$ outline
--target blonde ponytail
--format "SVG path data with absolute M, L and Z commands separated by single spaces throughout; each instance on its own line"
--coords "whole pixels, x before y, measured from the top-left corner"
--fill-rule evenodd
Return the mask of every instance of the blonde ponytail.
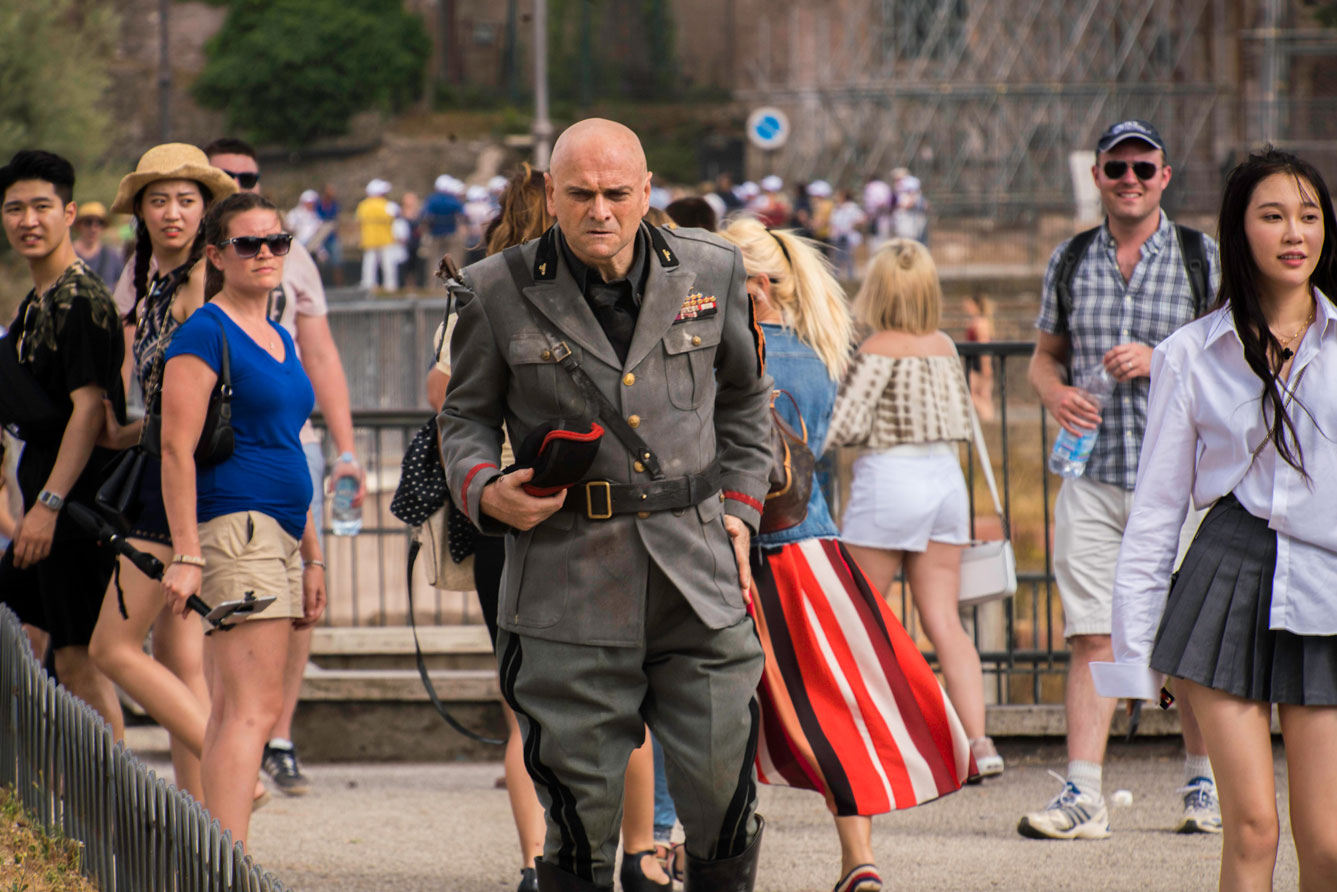
M 765 275 L 771 280 L 770 299 L 780 311 L 784 326 L 794 331 L 798 338 L 818 355 L 833 380 L 840 380 L 848 364 L 852 338 L 852 321 L 845 296 L 828 263 L 814 242 L 786 230 L 769 230 L 755 218 L 743 217 L 732 220 L 719 234 L 741 248 L 747 276 Z

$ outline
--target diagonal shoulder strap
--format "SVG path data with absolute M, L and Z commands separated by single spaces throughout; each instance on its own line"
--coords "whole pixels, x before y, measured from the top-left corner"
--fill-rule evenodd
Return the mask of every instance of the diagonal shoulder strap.
M 994 506 L 1003 528 L 1004 538 L 1010 538 L 1007 519 L 1004 513 L 995 480 L 987 447 L 979 420 L 972 401 L 969 408 L 976 450 L 986 482 L 990 492 Z
M 566 371 L 586 400 L 598 407 L 598 417 L 632 455 L 644 464 L 652 479 L 660 480 L 665 478 L 660 461 L 644 439 L 628 424 L 619 411 L 583 369 L 566 343 L 552 331 L 550 326 L 536 314 L 526 300 L 525 305 L 533 323 L 548 341 L 554 360 Z M 516 286 L 521 292 L 535 283 L 518 245 L 503 250 L 503 255 Z
M 1204 233 L 1189 227 L 1175 224 L 1175 229 L 1186 274 L 1193 294 L 1194 318 L 1198 318 L 1206 312 L 1209 298 L 1209 290 L 1205 238 Z

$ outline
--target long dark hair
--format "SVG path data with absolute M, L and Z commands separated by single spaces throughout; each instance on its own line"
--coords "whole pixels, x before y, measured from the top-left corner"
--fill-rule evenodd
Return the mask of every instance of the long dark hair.
M 140 209 L 146 185 L 137 192 L 133 202 L 135 227 L 133 280 L 135 301 L 124 317 L 124 325 L 136 325 L 139 305 L 146 300 L 148 293 L 148 273 L 153 250 L 151 240 Z M 202 256 L 205 243 L 203 223 L 198 229 L 189 254 L 183 266 L 189 270 Z M 199 189 L 206 209 L 212 201 L 212 192 L 202 183 L 194 181 Z M 167 275 L 170 270 L 159 270 L 160 274 Z
M 274 204 L 258 193 L 248 192 L 237 192 L 221 200 L 210 207 L 201 224 L 201 234 L 206 244 L 217 245 L 228 238 L 228 230 L 231 219 L 237 215 L 255 209 L 269 210 L 275 213 L 283 226 L 282 218 Z M 224 281 L 223 272 L 210 261 L 207 267 L 204 295 L 207 302 L 223 289 Z
M 1269 419 L 1269 437 L 1280 457 L 1305 476 L 1302 450 L 1286 408 L 1279 374 L 1283 361 L 1281 344 L 1272 333 L 1261 306 L 1258 279 L 1258 269 L 1245 230 L 1247 211 L 1256 186 L 1269 176 L 1282 173 L 1293 178 L 1305 199 L 1316 199 L 1323 217 L 1324 237 L 1318 261 L 1309 283 L 1331 301 L 1337 298 L 1334 240 L 1337 236 L 1337 221 L 1329 191 L 1319 171 L 1311 164 L 1290 153 L 1268 146 L 1236 166 L 1227 179 L 1218 225 L 1222 277 L 1217 307 L 1229 306 L 1243 347 L 1245 360 L 1264 385 L 1260 401 L 1264 419 Z

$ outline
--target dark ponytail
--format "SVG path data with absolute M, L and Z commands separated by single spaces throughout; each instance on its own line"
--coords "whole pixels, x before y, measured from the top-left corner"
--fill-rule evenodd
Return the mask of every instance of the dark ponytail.
M 1258 183 L 1277 173 L 1292 177 L 1303 196 L 1319 204 L 1324 224 L 1324 239 L 1316 266 L 1309 283 L 1330 301 L 1337 300 L 1337 280 L 1333 241 L 1337 234 L 1337 220 L 1328 189 L 1318 169 L 1294 155 L 1269 146 L 1253 154 L 1230 173 L 1224 193 L 1218 229 L 1222 277 L 1217 307 L 1229 306 L 1247 363 L 1263 384 L 1260 401 L 1263 417 L 1269 428 L 1268 438 L 1281 458 L 1307 478 L 1302 450 L 1289 414 L 1279 374 L 1284 362 L 1281 345 L 1270 329 L 1260 301 L 1257 266 L 1244 228 L 1248 207 Z M 1308 414 L 1304 406 L 1294 399 L 1295 406 Z
M 147 294 L 148 272 L 152 255 L 152 247 L 146 224 L 138 214 L 134 217 L 135 225 L 134 259 L 133 276 L 134 302 L 124 318 L 124 324 L 131 326 L 136 325 L 138 309 Z M 138 199 L 134 205 L 138 209 Z

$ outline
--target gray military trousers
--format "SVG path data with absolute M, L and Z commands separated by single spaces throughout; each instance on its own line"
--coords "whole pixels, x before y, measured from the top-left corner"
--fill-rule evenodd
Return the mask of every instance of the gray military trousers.
M 515 713 L 524 736 L 524 759 L 548 818 L 543 859 L 582 879 L 611 888 L 621 820 L 625 768 L 632 751 L 642 743 L 647 723 L 664 749 L 668 785 L 692 856 L 711 860 L 740 854 L 756 834 L 756 777 L 754 761 L 760 724 L 756 691 L 765 661 L 751 616 L 719 631 L 706 627 L 672 583 L 652 564 L 645 589 L 647 630 L 644 645 L 629 647 L 591 646 L 544 640 L 499 630 L 497 644 L 502 693 Z

